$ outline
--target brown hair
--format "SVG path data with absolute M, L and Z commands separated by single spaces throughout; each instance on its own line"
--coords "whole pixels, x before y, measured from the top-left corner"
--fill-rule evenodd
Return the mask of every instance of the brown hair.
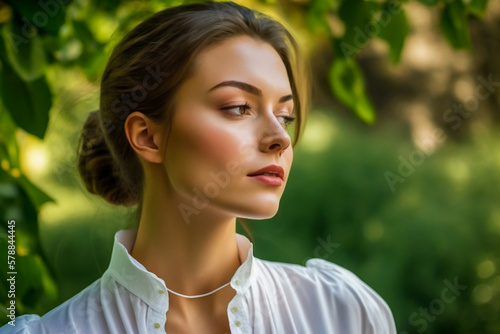
M 137 26 L 122 39 L 112 53 L 102 76 L 100 98 L 100 110 L 91 113 L 83 127 L 78 146 L 79 162 L 79 172 L 88 191 L 101 196 L 109 203 L 128 206 L 142 203 L 143 171 L 138 158 L 127 140 L 124 129 L 124 123 L 128 115 L 134 111 L 139 111 L 156 122 L 170 126 L 175 109 L 172 102 L 177 89 L 193 72 L 197 55 L 207 47 L 236 36 L 246 35 L 270 44 L 282 59 L 287 71 L 294 99 L 295 113 L 297 117 L 293 143 L 295 145 L 303 128 L 306 113 L 307 85 L 304 68 L 299 60 L 297 44 L 289 32 L 278 22 L 262 14 L 231 2 L 209 2 L 201 4 L 192 4 L 170 8 L 157 13 Z

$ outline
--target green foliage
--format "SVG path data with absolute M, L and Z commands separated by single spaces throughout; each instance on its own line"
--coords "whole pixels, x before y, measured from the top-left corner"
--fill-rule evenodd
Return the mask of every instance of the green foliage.
M 56 287 L 53 277 L 52 269 L 48 267 L 47 261 L 41 248 L 40 244 L 38 226 L 38 211 L 42 205 L 51 199 L 23 176 L 15 177 L 6 173 L 4 170 L 0 170 L 0 202 L 1 222 L 0 247 L 5 252 L 10 240 L 15 240 L 16 252 L 14 266 L 7 268 L 5 258 L 1 267 L 0 278 L 2 282 L 0 289 L 0 301 L 2 314 L 7 314 L 6 309 L 8 302 L 8 287 L 7 283 L 8 272 L 14 271 L 18 273 L 16 277 L 16 307 L 19 312 L 44 312 L 47 306 L 54 302 L 56 297 Z M 13 234 L 8 234 L 8 221 L 15 220 L 14 238 L 7 238 Z
M 378 36 L 389 44 L 391 61 L 395 64 L 400 61 L 401 55 L 406 37 L 409 34 L 410 28 L 405 12 L 399 7 L 393 3 L 389 2 L 383 6 L 381 18 L 377 23 L 378 26 L 384 27 Z M 389 13 L 393 12 L 391 17 Z
M 467 21 L 467 7 L 460 1 L 454 1 L 454 2 L 447 4 L 443 10 L 441 17 L 441 28 L 442 32 L 445 37 L 453 47 L 458 49 L 463 48 L 468 48 L 470 45 L 470 40 Z
M 334 50 L 336 58 L 332 67 L 337 68 L 339 72 L 353 72 L 349 68 L 339 69 L 351 64 L 340 59 L 354 60 L 359 53 L 367 46 L 371 39 L 376 38 L 381 39 L 388 43 L 390 52 L 390 59 L 395 64 L 399 63 L 406 38 L 410 31 L 410 26 L 405 13 L 406 10 L 403 5 L 406 1 L 396 1 L 392 0 L 380 1 L 352 0 L 342 0 L 338 2 L 321 2 L 320 6 L 317 1 L 313 1 L 307 16 L 307 21 L 314 31 L 318 31 L 320 27 L 334 40 Z M 444 1 L 434 0 L 419 0 L 429 7 L 437 7 L 441 12 L 440 26 L 443 35 L 453 48 L 461 49 L 470 47 L 468 20 L 469 13 L 481 17 L 487 5 L 487 0 L 475 0 L 466 2 L 461 0 Z M 334 86 L 339 82 L 335 76 L 330 76 L 330 84 L 334 95 L 343 103 L 350 108 L 367 123 L 373 122 L 375 118 L 375 111 L 369 107 L 369 103 L 354 104 L 346 102 L 344 88 L 338 89 Z M 344 33 L 336 36 L 328 26 L 326 18 L 334 16 L 344 25 Z M 370 101 L 369 97 L 363 91 L 363 101 Z M 359 77 L 364 75 L 360 72 L 355 76 Z M 354 91 L 348 95 L 358 95 Z M 355 85 L 350 89 L 358 89 Z M 364 109 L 358 109 L 361 104 Z
M 330 70 L 329 78 L 333 91 L 342 103 L 350 107 L 355 111 L 359 118 L 368 123 L 373 123 L 375 119 L 375 113 L 370 101 L 366 95 L 364 87 L 364 79 L 358 65 L 354 61 L 347 59 L 337 59 L 333 64 Z
M 115 30 L 118 36 L 132 24 L 152 11 L 153 2 L 148 2 L 142 6 L 135 4 L 122 6 L 122 1 L 113 1 L 86 3 L 66 1 L 67 2 L 8 1 L 0 3 L 0 161 L 0 209 L 2 221 L 0 225 L 1 249 L 7 249 L 7 222 L 12 219 L 16 219 L 16 269 L 18 273 L 16 300 L 17 313 L 43 313 L 49 307 L 53 306 L 57 293 L 53 270 L 47 262 L 42 249 L 38 228 L 38 213 L 42 205 L 52 199 L 23 175 L 20 163 L 18 139 L 15 134 L 23 131 L 43 140 L 49 123 L 49 116 L 55 97 L 46 75 L 50 67 L 55 64 L 70 67 L 75 66 L 81 68 L 90 80 L 96 80 L 103 70 L 107 56 L 106 43 L 99 41 L 92 26 L 95 19 L 105 17 L 121 8 L 121 17 Z M 2 311 L 6 313 L 7 293 L 7 281 L 2 277 L 0 302 Z M 5 261 L 0 268 L 5 269 Z M 2 270 L 3 276 L 8 271 Z
M 321 257 L 350 269 L 377 291 L 390 305 L 396 320 L 398 333 L 475 333 L 496 334 L 499 328 L 500 295 L 494 292 L 498 283 L 498 269 L 482 276 L 477 274 L 478 266 L 488 261 L 495 268 L 499 267 L 500 210 L 498 212 L 500 174 L 498 157 L 488 153 L 491 147 L 496 147 L 500 142 L 500 136 L 479 135 L 473 140 L 460 145 L 448 142 L 423 158 L 410 175 L 392 191 L 384 178 L 386 170 L 397 174 L 401 156 L 406 159 L 414 152 L 418 151 L 407 137 L 389 130 L 379 131 L 375 137 L 364 128 L 356 128 L 326 111 L 312 113 L 310 121 L 310 134 L 323 133 L 323 138 L 310 143 L 307 132 L 297 147 L 290 177 L 277 215 L 270 220 L 250 222 L 250 228 L 255 239 L 257 255 L 272 260 L 305 264 L 308 258 Z M 441 299 L 445 279 L 452 282 L 457 278 L 458 284 L 468 286 L 437 315 L 429 313 L 435 320 L 424 323 L 418 310 L 429 307 L 432 301 Z M 318 152 L 314 144 L 325 140 L 330 144 Z M 482 288 L 491 292 L 484 297 L 488 302 L 479 298 L 478 290 Z
M 52 94 L 44 75 L 40 76 L 33 80 L 29 81 L 25 81 L 20 78 L 13 69 L 4 63 L 0 75 L 1 97 L 5 108 L 10 114 L 18 126 L 41 139 L 43 139 L 49 120 L 49 111 L 52 105 Z
M 18 24 L 22 24 L 29 23 L 31 32 L 34 36 L 39 28 L 42 32 L 57 36 L 59 34 L 59 30 L 65 21 L 66 11 L 66 7 L 57 5 L 51 7 L 48 3 L 42 6 L 37 2 L 33 1 L 21 1 L 11 0 L 7 2 L 14 9 L 16 17 L 25 19 Z M 26 35 L 19 30 L 15 32 L 20 36 Z M 30 36 L 23 36 L 28 39 L 33 38 Z
M 471 14 L 473 14 L 480 17 L 483 16 L 486 10 L 488 2 L 488 0 L 470 0 L 468 4 L 468 8 Z
M 32 81 L 39 77 L 44 73 L 47 64 L 46 55 L 40 37 L 36 34 L 36 30 L 25 25 L 14 17 L 2 26 L 2 59 L 4 63 L 10 64 L 23 81 Z M 3 50 L 6 50 L 4 55 Z

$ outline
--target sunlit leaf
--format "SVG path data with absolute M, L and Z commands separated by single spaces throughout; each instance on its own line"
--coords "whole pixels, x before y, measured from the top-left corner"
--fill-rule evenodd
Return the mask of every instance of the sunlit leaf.
M 364 81 L 362 73 L 355 61 L 338 58 L 335 60 L 330 69 L 329 78 L 331 88 L 336 97 L 345 105 L 353 109 L 360 119 L 369 124 L 375 122 L 375 112 L 367 95 L 365 89 Z

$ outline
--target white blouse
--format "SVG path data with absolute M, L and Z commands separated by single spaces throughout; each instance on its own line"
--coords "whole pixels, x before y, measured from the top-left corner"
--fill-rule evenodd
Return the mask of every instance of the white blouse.
M 359 333 L 396 334 L 395 324 L 389 307 L 381 297 L 350 271 L 322 259 L 309 259 L 305 266 L 261 260 L 253 256 L 253 244 L 244 236 L 236 234 L 239 254 L 243 262 L 232 278 L 230 285 L 237 293 L 228 305 L 227 310 L 231 333 L 301 333 L 333 333 L 344 334 Z M 110 265 L 101 278 L 67 301 L 41 317 L 31 314 L 18 317 L 15 321 L 15 327 L 7 325 L 0 329 L 0 333 L 47 334 L 79 333 L 83 334 L 100 333 L 141 333 L 156 334 L 165 333 L 165 324 L 168 319 L 169 297 L 164 281 L 149 271 L 129 254 L 132 248 L 136 234 L 135 230 L 126 230 L 116 233 Z

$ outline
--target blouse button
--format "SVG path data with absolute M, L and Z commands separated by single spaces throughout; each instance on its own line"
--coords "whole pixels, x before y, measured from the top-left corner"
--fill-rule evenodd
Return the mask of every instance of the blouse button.
M 163 290 L 159 289 L 158 292 L 160 294 L 164 294 L 165 292 Z
M 235 313 L 239 310 L 238 309 L 236 306 L 233 306 L 231 309 L 232 312 Z
M 159 323 L 155 323 L 154 325 L 155 329 L 156 329 L 160 328 L 160 324 Z
M 235 324 L 238 328 L 239 327 L 241 326 L 241 322 L 240 321 L 236 321 Z
M 235 285 L 239 286 L 240 285 L 240 281 L 239 280 L 235 280 Z

